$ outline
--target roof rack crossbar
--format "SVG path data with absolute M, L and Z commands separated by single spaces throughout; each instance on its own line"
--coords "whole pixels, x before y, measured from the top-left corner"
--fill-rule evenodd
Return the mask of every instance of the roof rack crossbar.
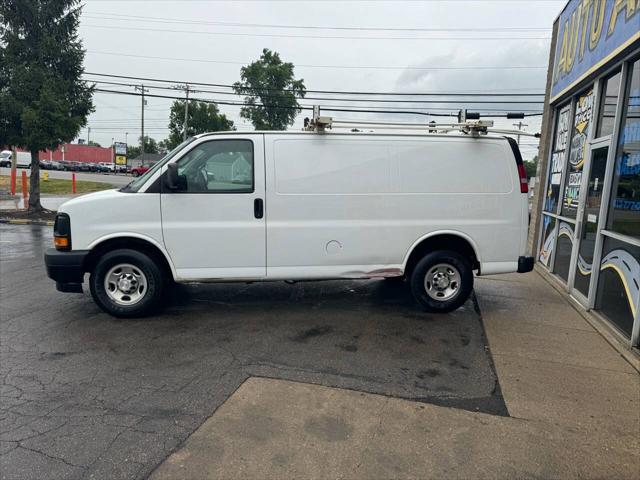
M 364 126 L 388 129 L 420 130 L 426 133 L 447 133 L 453 131 L 458 131 L 476 137 L 490 133 L 509 135 L 529 136 L 539 138 L 540 133 L 532 133 L 516 130 L 493 128 L 494 120 L 481 120 L 478 115 L 465 113 L 459 117 L 461 121 L 450 123 L 438 123 L 434 121 L 427 123 L 369 121 L 351 120 L 335 120 L 331 117 L 320 116 L 320 106 L 314 106 L 312 119 L 304 118 L 304 130 L 324 133 L 327 129 L 338 128 L 350 129 L 354 131 Z M 467 115 L 473 118 L 467 120 Z

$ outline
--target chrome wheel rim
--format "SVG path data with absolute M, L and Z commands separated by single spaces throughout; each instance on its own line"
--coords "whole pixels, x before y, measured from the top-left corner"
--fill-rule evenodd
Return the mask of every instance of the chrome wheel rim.
M 430 298 L 439 301 L 447 301 L 454 297 L 460 290 L 461 277 L 459 272 L 453 265 L 442 263 L 433 266 L 429 269 L 425 277 L 424 284 L 425 291 Z
M 147 279 L 141 269 L 131 264 L 124 263 L 113 266 L 108 272 L 104 280 L 104 288 L 110 300 L 118 305 L 125 306 L 134 305 L 145 297 L 147 290 Z

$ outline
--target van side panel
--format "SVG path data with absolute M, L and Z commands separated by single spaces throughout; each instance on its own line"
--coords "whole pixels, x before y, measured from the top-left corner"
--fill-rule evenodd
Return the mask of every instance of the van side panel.
M 267 134 L 265 147 L 267 174 L 267 278 L 296 278 L 363 277 L 397 275 L 416 241 L 436 231 L 460 232 L 472 239 L 477 246 L 482 270 L 486 263 L 487 270 L 515 271 L 519 254 L 522 224 L 521 220 L 523 195 L 519 193 L 517 170 L 510 148 L 504 139 L 474 138 L 342 136 L 320 135 L 305 138 Z

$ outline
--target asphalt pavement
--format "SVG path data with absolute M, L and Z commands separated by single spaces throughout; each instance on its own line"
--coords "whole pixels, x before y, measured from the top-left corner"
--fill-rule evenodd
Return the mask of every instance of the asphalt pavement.
M 131 175 L 123 174 L 111 174 L 84 172 L 76 172 L 76 179 L 78 180 L 99 182 L 122 186 L 128 184 L 132 179 Z M 64 179 L 71 180 L 73 172 L 67 171 L 45 170 L 41 170 L 41 175 L 44 171 L 49 173 L 50 178 L 55 179 Z M 3 166 L 0 170 L 0 175 L 10 175 L 11 169 Z M 25 170 L 25 169 L 18 169 L 18 175 L 21 175 L 21 171 Z M 29 174 L 30 170 L 26 168 L 26 172 Z
M 167 308 L 157 316 L 136 320 L 119 320 L 102 313 L 87 295 L 57 293 L 53 282 L 46 278 L 42 258 L 44 249 L 51 244 L 51 227 L 0 224 L 0 470 L 3 478 L 144 478 L 195 431 L 248 377 L 268 377 L 385 395 L 498 416 L 507 415 L 476 303 L 471 300 L 455 313 L 429 316 L 416 307 L 404 285 L 382 280 L 309 282 L 290 285 L 283 282 L 178 286 L 171 292 Z

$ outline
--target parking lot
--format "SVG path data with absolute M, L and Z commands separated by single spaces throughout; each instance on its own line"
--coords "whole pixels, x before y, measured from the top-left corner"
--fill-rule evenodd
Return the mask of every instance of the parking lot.
M 507 415 L 477 309 L 472 301 L 450 315 L 430 316 L 416 308 L 406 288 L 384 280 L 256 284 L 218 284 L 176 287 L 164 312 L 154 317 L 137 320 L 117 320 L 99 311 L 88 295 L 58 293 L 45 275 L 41 254 L 51 242 L 51 227 L 0 225 L 0 295 L 2 299 L 0 369 L 2 378 L 0 426 L 1 470 L 6 478 L 144 478 L 224 402 L 249 376 L 277 378 L 380 394 L 498 415 Z
M 133 179 L 129 174 L 110 174 L 102 173 L 80 172 L 76 172 L 76 179 L 90 181 L 108 183 L 115 185 L 126 185 Z M 41 170 L 41 172 L 48 172 L 50 178 L 71 180 L 73 172 L 67 171 L 45 170 Z M 0 170 L 0 175 L 10 175 L 12 169 L 3 167 Z M 24 169 L 18 169 L 18 175 L 22 175 L 20 172 Z M 26 169 L 25 171 L 29 174 L 31 170 Z

